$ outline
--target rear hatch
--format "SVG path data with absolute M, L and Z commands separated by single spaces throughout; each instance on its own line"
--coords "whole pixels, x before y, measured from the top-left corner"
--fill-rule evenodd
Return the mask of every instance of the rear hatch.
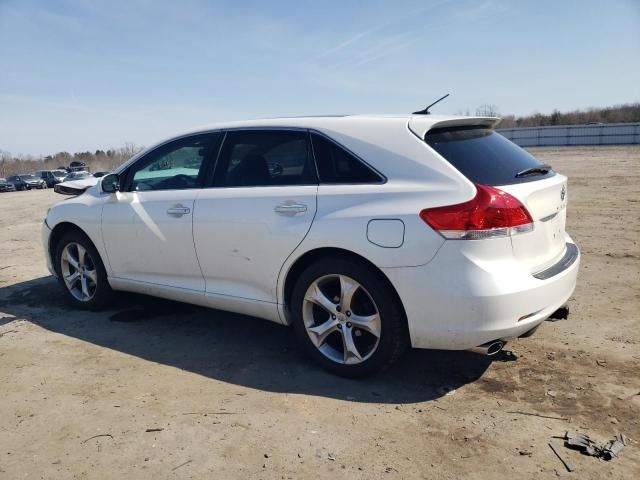
M 436 127 L 427 131 L 424 137 L 426 143 L 430 146 L 473 183 L 495 187 L 506 192 L 519 200 L 528 210 L 534 222 L 533 231 L 512 235 L 511 240 L 514 257 L 520 261 L 533 273 L 543 270 L 558 261 L 562 256 L 566 247 L 565 242 L 565 233 L 567 194 L 567 178 L 558 174 L 531 155 L 486 125 L 459 125 L 440 128 Z

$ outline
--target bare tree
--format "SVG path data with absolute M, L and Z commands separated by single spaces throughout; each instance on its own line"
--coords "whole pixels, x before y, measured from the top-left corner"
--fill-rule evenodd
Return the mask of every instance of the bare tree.
M 476 116 L 489 117 L 499 117 L 500 115 L 499 111 L 497 106 L 492 104 L 483 104 L 476 108 Z
M 568 125 L 592 123 L 625 123 L 640 122 L 640 103 L 633 103 L 601 108 L 593 108 L 585 110 L 576 110 L 568 112 L 561 112 L 556 109 L 549 115 L 534 112 L 530 115 L 518 117 L 512 116 L 504 116 L 500 126 L 502 128 L 533 127 L 537 126 L 560 125 Z
M 86 164 L 90 171 L 111 171 L 142 150 L 142 148 L 133 143 L 127 143 L 123 147 L 115 149 L 113 148 L 106 151 L 102 150 L 98 150 L 94 153 L 88 151 L 72 153 L 66 152 L 60 152 L 40 158 L 36 158 L 32 156 L 13 155 L 5 151 L 0 151 L 0 177 L 5 177 L 17 174 L 31 173 L 38 170 L 50 170 L 68 167 L 72 161 L 80 161 Z

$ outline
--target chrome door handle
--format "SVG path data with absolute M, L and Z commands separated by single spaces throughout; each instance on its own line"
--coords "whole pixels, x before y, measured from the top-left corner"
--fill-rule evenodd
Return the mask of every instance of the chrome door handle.
M 282 205 L 277 205 L 274 209 L 275 212 L 280 214 L 293 216 L 299 213 L 303 213 L 307 211 L 307 206 L 303 204 L 280 204 Z
M 167 210 L 167 214 L 171 215 L 180 216 L 185 215 L 190 213 L 190 208 L 182 206 L 174 206 L 176 207 L 172 207 Z

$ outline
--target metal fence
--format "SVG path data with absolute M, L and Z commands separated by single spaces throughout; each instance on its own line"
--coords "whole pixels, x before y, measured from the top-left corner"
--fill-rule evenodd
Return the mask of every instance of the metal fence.
M 497 131 L 510 140 L 522 147 L 541 146 L 602 145 L 615 145 L 640 144 L 640 123 L 592 124 L 538 127 L 497 129 Z

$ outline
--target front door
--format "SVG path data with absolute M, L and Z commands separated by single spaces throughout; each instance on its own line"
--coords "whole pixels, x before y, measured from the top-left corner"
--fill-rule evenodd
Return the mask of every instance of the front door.
M 219 144 L 219 133 L 190 136 L 172 141 L 154 150 L 134 163 L 124 175 L 120 192 L 115 193 L 104 206 L 102 216 L 102 230 L 112 277 L 195 291 L 204 291 L 204 281 L 194 248 L 192 226 L 195 199 L 203 184 L 206 169 Z

